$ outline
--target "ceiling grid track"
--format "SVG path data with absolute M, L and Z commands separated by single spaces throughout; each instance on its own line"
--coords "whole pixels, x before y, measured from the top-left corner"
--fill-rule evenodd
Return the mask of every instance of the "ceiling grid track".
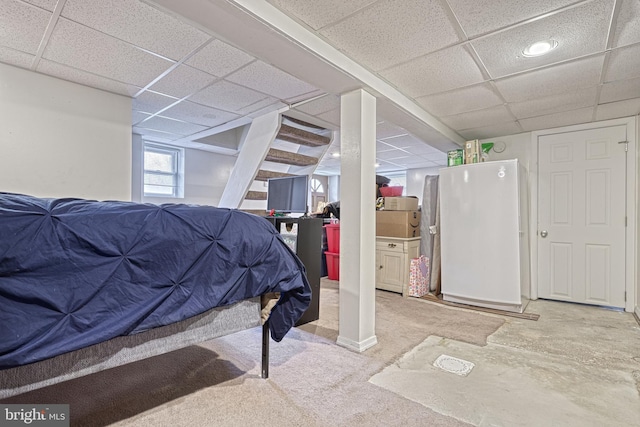
M 55 27 L 57 23 L 65 4 L 66 4 L 66 0 L 58 0 L 55 7 L 44 34 L 38 47 L 37 52 L 32 62 L 31 69 L 32 71 L 36 71 L 40 61 Z

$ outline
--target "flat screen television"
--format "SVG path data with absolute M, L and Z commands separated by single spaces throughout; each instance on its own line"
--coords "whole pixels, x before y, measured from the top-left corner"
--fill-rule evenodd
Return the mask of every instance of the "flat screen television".
M 297 176 L 278 178 L 273 178 L 268 180 L 267 199 L 267 211 L 274 210 L 279 213 L 307 213 L 308 189 L 308 175 Z

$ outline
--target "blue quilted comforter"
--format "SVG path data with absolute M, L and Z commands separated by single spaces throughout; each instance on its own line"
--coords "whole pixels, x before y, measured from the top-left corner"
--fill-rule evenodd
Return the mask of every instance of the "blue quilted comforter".
M 22 195 L 0 193 L 0 370 L 38 361 L 123 335 L 129 335 L 189 318 L 211 309 L 270 292 L 281 292 L 281 296 L 270 317 L 271 337 L 279 342 L 308 307 L 312 295 L 302 263 L 283 241 L 275 228 L 263 218 L 239 211 L 212 207 L 169 204 L 160 206 L 122 202 L 102 202 L 74 199 L 43 199 Z

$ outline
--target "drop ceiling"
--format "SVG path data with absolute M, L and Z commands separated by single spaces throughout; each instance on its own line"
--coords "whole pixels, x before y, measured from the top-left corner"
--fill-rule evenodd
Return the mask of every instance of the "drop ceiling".
M 379 96 L 377 158 L 382 172 L 444 165 L 446 148 L 468 139 L 484 138 L 640 114 L 640 0 L 545 0 L 529 1 L 471 0 L 250 0 L 193 0 L 189 2 L 121 0 L 0 0 L 0 61 L 9 64 L 133 98 L 132 129 L 151 140 L 208 149 L 192 141 L 246 122 L 273 109 L 337 130 L 340 122 L 339 94 L 362 86 Z M 279 24 L 291 21 L 312 40 L 326 44 L 398 92 L 404 104 L 380 94 L 366 81 L 288 37 Z M 558 47 L 545 56 L 527 58 L 521 52 L 532 41 L 557 40 Z M 338 139 L 319 165 L 318 173 L 339 174 Z M 256 5 L 269 14 L 257 14 Z

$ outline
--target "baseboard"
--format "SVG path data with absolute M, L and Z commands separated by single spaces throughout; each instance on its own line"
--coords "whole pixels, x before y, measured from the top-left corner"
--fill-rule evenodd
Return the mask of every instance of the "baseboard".
M 373 336 L 366 339 L 362 341 L 358 342 L 342 336 L 338 336 L 337 340 L 337 344 L 341 346 L 358 352 L 362 352 L 373 346 L 377 344 L 377 338 L 374 334 Z
M 636 306 L 634 311 L 634 315 L 636 320 L 640 326 L 640 306 Z

